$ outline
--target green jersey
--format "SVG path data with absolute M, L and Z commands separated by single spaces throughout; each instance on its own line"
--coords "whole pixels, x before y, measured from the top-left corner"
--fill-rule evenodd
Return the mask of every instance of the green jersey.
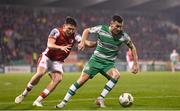
M 119 49 L 121 48 L 119 48 L 123 43 L 127 44 L 130 40 L 130 38 L 126 32 L 122 32 L 122 34 L 117 36 L 113 36 L 109 29 L 109 26 L 107 25 L 100 25 L 98 26 L 97 26 L 90 28 L 90 33 L 96 33 L 98 38 L 97 46 L 91 59 L 95 58 L 99 57 L 97 58 L 103 58 L 101 59 L 106 60 L 114 62 L 117 57 Z

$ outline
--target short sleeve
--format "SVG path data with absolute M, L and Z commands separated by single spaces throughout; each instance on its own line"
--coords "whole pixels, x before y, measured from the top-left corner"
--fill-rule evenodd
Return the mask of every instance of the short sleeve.
M 101 30 L 102 26 L 103 25 L 98 25 L 100 26 L 97 26 L 89 28 L 90 33 L 97 33 Z
M 52 37 L 56 39 L 60 34 L 59 30 L 56 28 L 55 28 L 52 30 L 51 31 L 49 35 L 49 37 Z
M 131 40 L 130 36 L 126 33 L 125 32 L 123 36 L 125 44 L 128 44 Z

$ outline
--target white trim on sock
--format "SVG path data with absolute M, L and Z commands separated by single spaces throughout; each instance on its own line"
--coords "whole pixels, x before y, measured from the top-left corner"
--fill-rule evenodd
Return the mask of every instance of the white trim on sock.
M 48 89 L 44 89 L 43 93 L 44 92 L 47 96 L 48 95 L 50 91 Z
M 77 89 L 73 83 L 70 88 L 70 90 L 74 91 L 74 93 Z
M 64 100 L 69 101 L 71 99 L 72 95 L 71 96 L 68 92 L 64 98 Z
M 34 87 L 31 83 L 28 83 L 27 87 L 31 89 Z
M 38 96 L 38 97 L 35 101 L 41 102 L 44 98 L 42 96 Z
M 117 83 L 115 83 L 110 80 L 106 83 L 106 87 L 107 86 L 112 89 L 115 85 Z M 102 92 L 101 91 L 101 96 L 105 97 L 110 91 L 104 88 Z
M 114 87 L 115 83 L 114 83 L 110 80 L 105 84 L 112 89 Z
M 23 96 L 27 96 L 28 94 L 28 93 L 27 89 L 25 89 L 22 94 Z
M 104 98 L 109 92 L 107 89 L 106 89 L 103 89 L 103 90 L 101 94 Z

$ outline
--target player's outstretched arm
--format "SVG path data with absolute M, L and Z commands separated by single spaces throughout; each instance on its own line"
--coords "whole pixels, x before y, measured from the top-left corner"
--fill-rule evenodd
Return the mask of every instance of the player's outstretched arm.
M 97 43 L 96 41 L 92 41 L 86 40 L 85 42 L 85 46 L 86 46 L 90 48 L 94 47 L 98 44 Z
M 134 62 L 133 60 L 134 63 L 132 69 L 132 73 L 136 74 L 137 73 L 139 69 L 138 64 L 138 58 L 136 48 L 134 44 L 133 44 L 131 40 L 127 43 L 127 46 L 131 49 L 133 58 Z
M 89 35 L 89 28 L 88 28 L 84 30 L 82 35 L 82 39 L 80 43 L 78 45 L 78 49 L 80 50 L 84 50 L 85 46 L 85 43 Z

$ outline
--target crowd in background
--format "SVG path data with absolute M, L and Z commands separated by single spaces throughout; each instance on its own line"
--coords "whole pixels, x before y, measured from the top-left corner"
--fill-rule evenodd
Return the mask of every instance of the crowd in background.
M 47 38 L 51 29 L 62 25 L 65 17 L 69 15 L 77 19 L 78 25 L 78 32 L 81 34 L 84 28 L 93 26 L 101 24 L 108 24 L 110 20 L 110 17 L 114 14 L 110 11 L 100 11 L 86 10 L 82 11 L 78 10 L 73 11 L 65 9 L 51 8 L 45 8 L 35 9 L 23 7 L 1 6 L 0 7 L 0 64 L 34 64 L 37 59 L 39 55 L 46 47 Z M 160 15 L 155 15 L 155 16 L 143 14 L 135 13 L 131 14 L 127 13 L 118 13 L 123 16 L 125 25 L 124 30 L 130 35 L 136 46 L 138 51 L 139 59 L 142 60 L 169 60 L 169 55 L 171 51 L 175 48 L 179 53 L 180 48 L 177 44 L 170 39 L 168 37 L 172 35 L 173 39 L 176 37 L 180 37 L 180 30 L 178 26 L 174 28 L 174 24 L 168 21 L 164 16 Z M 79 58 L 88 59 L 91 54 L 92 54 L 94 49 L 87 49 L 90 51 L 82 52 L 78 54 Z M 123 47 L 119 53 L 121 53 L 117 58 L 125 62 L 125 53 L 128 47 Z M 77 50 L 74 47 L 73 50 Z M 94 36 L 91 38 L 95 38 Z

